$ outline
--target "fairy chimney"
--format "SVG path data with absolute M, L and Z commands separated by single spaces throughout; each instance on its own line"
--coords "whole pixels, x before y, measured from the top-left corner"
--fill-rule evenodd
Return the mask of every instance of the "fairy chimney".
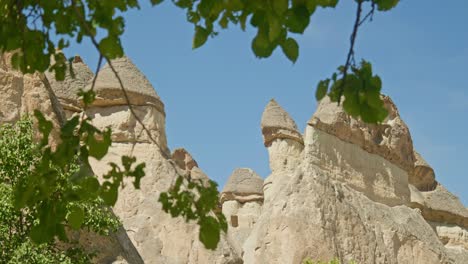
M 286 172 L 290 172 L 294 170 L 300 162 L 300 158 L 304 147 L 303 137 L 299 132 L 296 123 L 286 111 L 272 98 L 264 110 L 261 121 L 261 128 L 265 145 L 268 149 L 271 174 L 265 181 L 264 185 L 265 199 L 269 197 L 271 186 L 269 186 L 274 183 L 274 177 L 280 177 Z
M 165 130 L 165 118 L 164 105 L 153 87 L 149 81 L 133 63 L 128 57 L 123 57 L 111 61 L 112 67 L 108 63 L 99 71 L 94 88 L 96 95 L 96 99 L 93 104 L 87 112 L 94 119 L 94 123 L 100 128 L 109 127 L 112 129 L 112 136 L 113 142 L 128 142 L 153 143 L 157 144 L 164 153 L 169 155 Z M 88 83 L 87 89 L 92 89 L 92 83 Z

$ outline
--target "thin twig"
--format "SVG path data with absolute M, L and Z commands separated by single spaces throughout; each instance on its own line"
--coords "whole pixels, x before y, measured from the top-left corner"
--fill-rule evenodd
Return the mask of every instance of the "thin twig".
M 157 146 L 160 152 L 163 157 L 167 156 L 160 144 L 153 138 L 150 132 L 138 116 L 135 111 L 130 101 L 128 94 L 120 77 L 118 73 L 112 64 L 111 60 L 106 56 L 101 53 L 98 42 L 92 34 L 90 29 L 84 18 L 81 15 L 77 8 L 75 0 L 71 0 L 72 4 L 74 7 L 75 12 L 80 20 L 81 23 L 90 38 L 92 43 L 95 47 L 100 55 L 106 60 L 108 64 L 118 81 L 126 102 L 129 108 L 131 113 L 142 127 L 148 136 L 151 141 Z M 177 175 L 185 178 L 188 182 L 192 181 L 190 179 L 179 174 L 178 170 L 173 162 L 169 161 L 169 162 Z M 177 177 L 174 177 L 172 181 L 171 185 L 173 185 Z M 81 0 L 77 0 L 80 2 L 81 4 Z
M 344 65 L 342 82 L 339 88 L 338 106 L 340 104 L 342 95 L 343 95 L 345 82 L 346 82 L 347 72 L 349 68 L 351 63 L 354 59 L 354 46 L 359 26 L 361 21 L 362 5 L 363 0 L 359 0 L 360 1 L 357 1 L 358 5 L 356 13 L 356 17 L 355 22 L 353 27 L 353 31 L 350 38 L 350 46 L 347 57 L 345 65 Z
M 100 70 L 103 58 L 103 56 L 104 55 L 100 54 L 98 62 L 94 76 L 92 83 L 91 89 L 89 90 L 94 91 L 94 89 L 98 75 L 99 71 Z
M 60 126 L 62 127 L 65 123 L 66 119 L 65 115 L 61 110 L 60 103 L 55 93 L 52 88 L 48 79 L 44 73 L 39 73 L 39 76 L 46 89 L 48 93 L 52 108 L 56 116 Z
M 77 8 L 75 0 L 72 0 L 72 4 L 74 7 L 75 12 L 79 19 L 83 27 L 87 32 L 88 36 L 90 37 L 91 41 L 99 53 L 101 57 L 105 58 L 109 66 L 113 72 L 118 81 L 126 102 L 129 108 L 131 113 L 147 134 L 150 140 L 160 148 L 162 153 L 162 149 L 160 145 L 152 136 L 150 132 L 141 120 L 137 115 L 130 101 L 128 94 L 120 77 L 118 73 L 113 66 L 111 60 L 100 52 L 99 45 L 95 38 L 91 33 L 91 31 L 87 24 L 85 20 L 81 15 Z M 95 84 L 96 77 L 93 81 Z M 81 3 L 81 0 L 78 1 Z
M 361 26 L 368 18 L 371 23 L 373 21 L 373 17 L 375 10 L 375 2 L 372 2 L 371 6 L 371 10 L 367 13 L 359 23 L 359 26 Z
M 119 83 L 120 87 L 122 91 L 127 104 L 133 116 L 146 132 L 151 141 L 158 146 L 161 150 L 162 152 L 162 149 L 158 142 L 154 139 L 153 138 L 150 132 L 146 127 L 139 117 L 137 115 L 132 105 L 131 104 L 128 94 L 120 77 L 118 73 L 113 66 L 111 60 L 106 57 L 107 62 L 109 66 L 113 72 Z

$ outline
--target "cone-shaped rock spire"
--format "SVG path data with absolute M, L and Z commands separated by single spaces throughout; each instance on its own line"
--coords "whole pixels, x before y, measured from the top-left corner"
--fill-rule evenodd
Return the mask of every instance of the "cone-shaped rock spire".
M 79 107 L 80 103 L 78 93 L 79 89 L 85 89 L 86 85 L 93 79 L 94 75 L 90 69 L 83 61 L 80 56 L 75 56 L 72 65 L 74 75 L 73 77 L 68 69 L 67 69 L 64 81 L 57 81 L 53 72 L 46 72 L 46 75 L 51 86 L 64 108 L 72 108 Z
M 257 174 L 252 170 L 248 168 L 237 168 L 231 175 L 223 189 L 222 194 L 221 201 L 232 200 L 240 200 L 236 198 L 254 196 L 254 200 L 263 200 L 263 179 Z M 249 200 L 249 197 L 245 201 L 240 198 L 241 202 L 245 202 Z
M 112 65 L 117 72 L 122 83 L 129 97 L 130 103 L 134 105 L 144 105 L 153 104 L 160 112 L 164 113 L 164 106 L 152 85 L 145 76 L 128 57 L 125 56 L 111 61 Z M 121 105 L 127 103 L 124 96 L 120 83 L 109 64 L 106 64 L 99 72 L 94 89 L 97 95 L 95 105 L 102 105 L 106 106 L 113 105 Z M 90 88 L 91 84 L 87 86 Z
M 267 105 L 263 113 L 261 123 L 261 127 L 265 146 L 269 146 L 273 140 L 278 139 L 292 139 L 297 141 L 303 144 L 303 139 L 301 133 L 298 132 L 297 126 L 295 122 L 291 117 L 273 98 Z

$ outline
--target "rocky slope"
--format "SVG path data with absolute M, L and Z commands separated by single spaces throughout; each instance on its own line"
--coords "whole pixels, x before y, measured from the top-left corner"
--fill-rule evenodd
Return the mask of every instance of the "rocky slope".
M 112 127 L 114 143 L 104 161 L 93 161 L 93 169 L 98 176 L 107 171 L 109 161 L 119 162 L 121 155 L 133 155 L 141 162 L 146 162 L 146 175 L 141 181 L 142 190 L 136 191 L 129 184 L 120 193 L 114 212 L 122 219 L 123 228 L 108 239 L 85 233 L 75 234 L 91 249 L 101 249 L 101 254 L 95 259 L 98 263 L 300 263 L 307 258 L 325 261 L 337 257 L 344 263 L 350 260 L 362 263 L 468 263 L 468 211 L 457 198 L 436 181 L 434 171 L 413 147 L 410 132 L 390 98 L 383 97 L 390 116 L 381 125 L 368 125 L 350 117 L 335 104 L 324 98 L 308 123 L 304 134 L 300 133 L 295 122 L 274 99 L 268 103 L 261 119 L 261 129 L 270 160 L 271 174 L 264 180 L 249 168 L 236 169 L 222 190 L 220 203 L 230 227 L 215 251 L 206 250 L 198 239 L 198 226 L 178 218 L 173 218 L 162 211 L 158 199 L 160 193 L 168 189 L 180 173 L 194 178 L 209 179 L 186 149 L 169 150 L 166 137 L 164 104 L 148 80 L 127 57 L 113 62 L 127 89 L 131 104 L 137 116 L 150 131 L 150 135 L 145 133 L 124 99 L 119 83 L 107 65 L 99 72 L 96 83 L 97 100 L 87 111 L 99 128 Z M 65 117 L 82 111 L 82 105 L 75 94 L 81 88 L 90 87 L 94 75 L 78 56 L 73 63 L 76 75 L 74 79 L 69 76 L 61 83 L 46 75 L 51 82 L 44 82 L 44 75 L 20 75 L 0 59 L 0 90 L 2 94 L 0 108 L 0 122 L 15 122 L 22 115 L 38 109 L 57 124 Z M 57 97 L 50 95 L 52 89 Z

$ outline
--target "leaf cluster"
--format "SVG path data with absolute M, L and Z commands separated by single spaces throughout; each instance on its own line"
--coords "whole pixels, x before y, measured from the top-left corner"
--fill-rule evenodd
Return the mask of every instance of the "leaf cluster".
M 195 34 L 193 40 L 193 48 L 197 48 L 203 45 L 207 40 L 209 36 L 217 36 L 216 27 L 217 24 L 222 30 L 228 28 L 229 24 L 240 25 L 241 29 L 245 30 L 248 23 L 258 31 L 252 41 L 251 48 L 255 55 L 260 58 L 268 58 L 279 45 L 287 58 L 295 63 L 299 55 L 299 46 L 293 34 L 303 34 L 309 25 L 312 17 L 317 8 L 333 8 L 338 4 L 338 0 L 226 0 L 222 1 L 214 0 L 173 0 L 174 3 L 187 11 L 187 20 L 191 23 L 195 25 Z M 395 6 L 400 0 L 354 0 L 357 2 L 371 2 L 376 5 L 378 10 L 383 11 L 387 11 Z
M 347 113 L 356 118 L 360 118 L 367 123 L 379 123 L 384 121 L 388 114 L 380 94 L 382 83 L 380 77 L 372 74 L 372 66 L 370 62 L 363 60 L 359 66 L 352 66 L 350 73 L 345 73 L 344 66 L 340 66 L 337 73 L 334 73 L 331 78 L 320 81 L 317 86 L 316 93 L 316 100 L 322 100 L 327 94 L 332 102 L 339 102 L 343 94 L 345 98 L 343 104 L 343 108 Z
M 222 232 L 226 233 L 228 226 L 224 215 L 217 210 L 218 206 L 219 196 L 217 185 L 213 180 L 206 183 L 200 180 L 189 180 L 182 176 L 179 176 L 174 185 L 169 191 L 161 193 L 159 200 L 165 213 L 170 213 L 172 217 L 182 216 L 187 221 L 196 220 L 198 225 L 200 226 L 199 239 L 207 249 L 215 250 L 217 246 Z
M 228 28 L 229 24 L 240 25 L 241 29 L 245 30 L 248 23 L 257 30 L 256 36 L 253 38 L 251 47 L 255 55 L 260 58 L 268 58 L 279 45 L 287 57 L 292 63 L 296 61 L 299 55 L 299 46 L 295 39 L 290 34 L 295 33 L 302 34 L 308 26 L 310 22 L 310 18 L 315 11 L 317 7 L 334 7 L 338 2 L 338 0 L 305 1 L 297 0 L 229 0 L 225 1 L 207 0 L 178 0 L 173 2 L 180 7 L 186 9 L 188 22 L 195 24 L 195 34 L 193 40 L 193 48 L 197 48 L 203 45 L 207 41 L 208 36 L 216 36 L 215 25 L 219 25 L 222 30 Z
M 87 207 L 81 203 L 92 203 L 100 199 L 105 206 L 113 206 L 117 199 L 119 187 L 123 187 L 123 178 L 128 177 L 134 178 L 134 187 L 139 188 L 140 179 L 144 176 L 144 163 L 133 166 L 137 159 L 125 156 L 122 157 L 122 166 L 110 162 L 111 169 L 105 176 L 101 184 L 91 171 L 89 159 L 94 158 L 98 160 L 102 159 L 107 153 L 111 143 L 111 129 L 101 131 L 92 125 L 89 118 L 83 113 L 70 118 L 60 129 L 60 142 L 53 151 L 48 139 L 53 128 L 53 124 L 38 111 L 34 112 L 42 137 L 36 151 L 39 153 L 35 163 L 31 165 L 29 175 L 21 178 L 14 188 L 14 205 L 16 210 L 28 210 L 36 220 L 31 229 L 29 235 L 32 240 L 37 243 L 46 243 L 51 241 L 56 237 L 62 240 L 67 240 L 64 228 L 80 229 L 87 221 Z M 93 96 L 84 96 L 85 104 L 89 103 L 86 98 L 93 98 Z
M 51 206 L 55 201 L 43 199 L 24 208 L 16 208 L 18 191 L 28 178 L 35 177 L 35 169 L 41 161 L 41 152 L 38 145 L 34 140 L 32 121 L 26 116 L 14 125 L 5 124 L 0 127 L 0 263 L 89 263 L 93 254 L 86 253 L 78 246 L 66 249 L 59 249 L 55 240 L 40 244 L 35 244 L 32 239 L 36 235 L 32 232 L 45 233 L 40 231 L 34 231 L 43 219 L 43 215 L 51 215 L 49 211 L 43 208 L 60 208 L 60 206 Z M 109 210 L 104 207 L 104 203 L 99 199 L 76 200 L 63 208 L 63 214 L 68 216 L 64 224 L 72 226 L 77 217 L 69 217 L 77 210 L 73 208 L 80 207 L 83 212 L 83 226 L 99 234 L 106 235 L 120 227 L 120 222 Z M 50 187 L 51 192 L 63 194 L 67 178 L 77 171 L 78 167 L 76 163 L 72 163 L 67 170 L 63 169 L 57 177 L 57 182 L 54 187 Z M 49 237 L 49 233 L 44 236 Z
M 24 73 L 44 72 L 48 70 L 55 72 L 57 80 L 63 80 L 67 69 L 67 58 L 59 51 L 68 47 L 71 40 L 81 44 L 84 37 L 95 38 L 100 31 L 104 36 L 96 44 L 100 53 L 110 59 L 123 56 L 123 50 L 120 38 L 124 31 L 125 23 L 123 17 L 119 14 L 133 8 L 139 8 L 138 0 L 114 0 L 110 1 L 92 0 L 64 0 L 50 1 L 28 0 L 21 1 L 7 0 L 0 0 L 0 52 L 15 52 L 12 58 L 12 65 Z

